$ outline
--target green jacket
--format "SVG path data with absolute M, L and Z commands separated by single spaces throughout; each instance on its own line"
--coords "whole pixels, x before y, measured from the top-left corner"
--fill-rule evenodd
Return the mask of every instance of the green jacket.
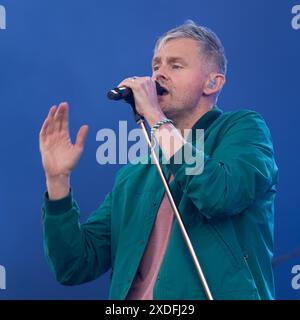
M 162 166 L 166 175 L 171 171 L 175 177 L 170 185 L 171 190 L 213 296 L 216 299 L 274 299 L 274 287 L 271 261 L 273 254 L 274 199 L 276 191 L 277 173 L 270 133 L 262 117 L 253 111 L 245 110 L 223 113 L 217 106 L 200 118 L 192 129 L 201 128 L 205 130 L 204 169 L 200 175 L 185 175 L 188 163 L 176 164 L 172 161 Z M 74 285 L 93 280 L 112 268 L 110 295 L 110 299 L 125 299 L 137 271 L 140 262 L 164 192 L 156 167 L 151 164 L 128 164 L 119 171 L 113 188 L 99 208 L 93 212 L 85 224 L 79 224 L 80 209 L 70 194 L 65 198 L 55 201 L 49 201 L 46 193 L 43 208 L 43 218 L 45 251 L 58 281 L 66 285 Z M 176 221 L 173 226 L 168 246 L 154 289 L 154 299 L 207 299 Z M 199 156 L 204 155 L 194 147 L 194 141 L 187 145 Z

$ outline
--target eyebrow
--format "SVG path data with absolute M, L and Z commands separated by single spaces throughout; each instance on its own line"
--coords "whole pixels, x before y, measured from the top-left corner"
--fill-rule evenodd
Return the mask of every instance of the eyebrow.
M 176 62 L 180 62 L 181 63 L 186 64 L 185 60 L 181 57 L 168 57 L 167 60 L 168 63 Z M 152 65 L 159 63 L 161 63 L 161 58 L 159 57 L 155 57 L 152 62 Z

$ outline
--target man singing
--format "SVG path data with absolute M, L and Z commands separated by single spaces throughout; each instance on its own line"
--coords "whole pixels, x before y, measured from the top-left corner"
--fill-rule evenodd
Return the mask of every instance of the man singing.
M 271 135 L 262 117 L 254 111 L 222 112 L 216 105 L 217 98 L 225 82 L 226 68 L 226 59 L 223 47 L 217 36 L 209 29 L 188 21 L 182 25 L 165 33 L 156 43 L 152 64 L 152 77 L 132 77 L 124 80 L 118 85 L 129 87 L 133 91 L 137 112 L 144 117 L 153 131 L 153 136 L 166 161 L 162 166 L 165 175 L 169 178 L 170 188 L 214 299 L 274 299 L 274 286 L 272 269 L 274 204 L 277 180 L 277 168 L 274 157 Z M 110 299 L 206 299 L 205 293 L 161 182 L 155 166 L 150 163 L 127 164 L 118 172 L 114 186 L 97 210 L 93 212 L 85 223 L 79 224 L 80 210 L 72 195 L 70 184 L 70 175 L 81 155 L 88 129 L 85 125 L 79 129 L 75 144 L 71 142 L 68 129 L 68 104 L 62 103 L 51 108 L 40 132 L 40 149 L 46 177 L 47 189 L 44 200 L 43 211 L 44 238 L 46 254 L 59 282 L 65 285 L 73 285 L 91 281 L 111 269 Z M 180 163 L 173 160 L 184 149 L 189 149 L 193 155 L 203 159 L 203 170 L 197 174 L 186 174 L 189 163 L 184 157 Z M 196 147 L 195 139 L 187 140 L 184 134 L 184 129 L 204 129 L 204 152 Z M 157 95 L 155 80 L 167 91 L 162 95 Z

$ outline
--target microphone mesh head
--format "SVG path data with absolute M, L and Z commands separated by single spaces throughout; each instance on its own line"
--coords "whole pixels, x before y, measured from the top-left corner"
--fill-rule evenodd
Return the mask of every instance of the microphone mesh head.
M 120 91 L 116 89 L 113 89 L 109 91 L 108 90 L 107 97 L 112 100 L 117 100 L 121 99 L 121 95 Z

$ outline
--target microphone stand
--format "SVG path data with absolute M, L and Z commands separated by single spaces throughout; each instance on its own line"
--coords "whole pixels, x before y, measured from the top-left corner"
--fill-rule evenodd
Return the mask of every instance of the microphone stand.
M 158 159 L 155 151 L 152 147 L 150 138 L 145 126 L 144 118 L 136 112 L 135 103 L 134 98 L 125 99 L 125 101 L 130 104 L 133 110 L 136 123 L 140 126 L 143 132 L 145 138 L 150 149 L 158 172 L 171 206 L 176 218 L 180 228 L 182 234 L 191 256 L 199 277 L 204 290 L 208 300 L 214 300 L 201 267 L 196 255 L 195 251 L 183 223 L 179 212 L 176 206 L 166 178 L 163 172 Z

